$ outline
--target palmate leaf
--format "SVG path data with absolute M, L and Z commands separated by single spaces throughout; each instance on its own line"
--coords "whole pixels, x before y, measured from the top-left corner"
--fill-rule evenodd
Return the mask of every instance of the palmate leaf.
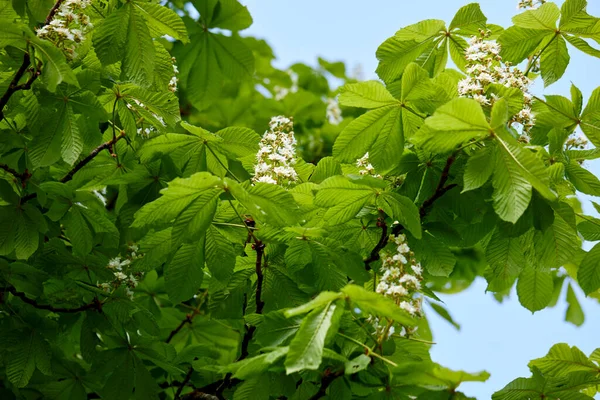
M 163 196 L 156 200 L 147 204 L 136 213 L 132 226 L 137 228 L 165 224 L 174 220 L 172 236 L 175 242 L 197 239 L 209 226 L 215 214 L 218 198 L 223 191 L 222 181 L 217 177 L 205 172 L 201 172 L 185 179 L 177 178 L 169 183 L 169 187 L 162 190 Z
M 569 322 L 577 326 L 581 326 L 585 320 L 585 315 L 574 291 L 571 284 L 568 284 L 566 299 L 568 306 L 565 316 L 565 321 Z
M 421 224 L 419 210 L 414 203 L 409 198 L 393 193 L 384 193 L 377 197 L 377 205 L 386 212 L 389 216 L 398 221 L 412 233 L 415 237 L 419 239 L 422 237 Z
M 533 29 L 525 28 L 527 27 L 512 26 L 503 32 L 498 39 L 498 41 L 502 49 L 500 54 L 505 61 L 509 61 L 513 63 L 518 64 L 531 54 L 540 44 L 547 37 L 554 34 L 554 31 Z
M 515 25 L 523 28 L 554 31 L 558 20 L 560 16 L 560 11 L 558 7 L 555 3 L 548 2 L 537 9 L 528 10 L 512 18 Z
M 391 82 L 399 78 L 406 67 L 423 53 L 429 51 L 436 45 L 435 40 L 445 28 L 445 21 L 435 20 L 427 20 L 404 28 L 399 31 L 392 37 L 386 40 L 378 49 L 376 54 L 379 61 L 377 69 L 377 73 L 384 82 Z
M 563 343 L 559 343 L 554 345 L 544 357 L 533 360 L 529 363 L 529 366 L 538 368 L 544 375 L 551 376 L 564 376 L 572 372 L 581 371 L 586 371 L 594 374 L 600 372 L 600 367 L 588 359 L 584 353 L 575 346 L 571 347 L 567 344 Z
M 43 373 L 47 375 L 51 375 L 51 352 L 49 344 L 35 331 L 26 332 L 21 338 L 13 351 L 6 367 L 6 373 L 9 381 L 17 387 L 21 388 L 26 387 L 36 368 Z
M 146 21 L 152 37 L 159 37 L 163 35 L 168 35 L 185 43 L 189 42 L 186 28 L 181 18 L 174 11 L 167 7 L 152 3 L 138 2 L 134 2 L 133 7 L 137 8 Z
M 254 57 L 251 51 L 240 39 L 209 32 L 203 32 L 192 37 L 190 46 L 186 46 L 184 60 L 181 66 L 181 81 L 189 98 L 198 109 L 206 109 L 210 104 L 206 101 L 211 96 L 217 95 L 225 78 L 239 83 L 250 78 L 254 70 Z
M 406 326 L 414 326 L 416 322 L 409 314 L 399 308 L 392 300 L 377 293 L 365 289 L 356 285 L 348 285 L 341 290 L 365 315 L 374 315 L 388 318 Z
M 49 41 L 36 39 L 30 43 L 35 47 L 36 53 L 42 59 L 43 63 L 44 73 L 42 78 L 48 90 L 54 92 L 60 83 L 65 82 L 78 87 L 79 84 L 75 75 L 67 63 L 64 54 Z
M 494 292 L 500 292 L 510 288 L 523 269 L 525 262 L 520 238 L 507 237 L 498 230 L 496 230 L 486 248 L 486 252 L 485 257 L 491 268 L 491 275 L 487 276 L 488 282 L 487 290 Z

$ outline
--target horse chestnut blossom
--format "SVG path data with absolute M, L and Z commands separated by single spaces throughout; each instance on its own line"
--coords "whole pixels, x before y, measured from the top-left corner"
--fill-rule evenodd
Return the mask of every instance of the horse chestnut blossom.
M 363 175 L 368 175 L 372 176 L 376 178 L 381 178 L 381 175 L 375 173 L 373 165 L 370 163 L 369 159 L 369 155 L 368 151 L 365 155 L 356 161 L 356 165 L 359 169 L 359 174 L 365 176 Z
M 417 317 L 423 316 L 422 303 L 423 297 L 414 295 L 421 289 L 422 274 L 423 270 L 421 265 L 416 260 L 413 253 L 407 243 L 405 235 L 401 234 L 397 236 L 390 236 L 390 243 L 395 244 L 395 252 L 391 253 L 384 251 L 380 253 L 382 264 L 380 272 L 381 276 L 376 287 L 376 292 L 392 299 L 396 305 L 411 315 Z M 382 325 L 378 318 L 371 317 L 370 322 L 374 325 L 377 336 L 389 337 L 394 330 L 390 323 Z M 404 328 L 400 335 L 404 336 L 415 333 Z
M 171 92 L 175 93 L 177 90 L 177 85 L 179 80 L 177 77 L 178 73 L 179 75 L 179 70 L 177 65 L 176 63 L 176 59 L 177 58 L 173 57 L 171 58 L 174 75 L 170 80 L 168 84 L 168 87 Z
M 527 135 L 535 123 L 535 118 L 531 108 L 533 97 L 529 90 L 532 81 L 521 71 L 507 62 L 505 63 L 500 55 L 501 46 L 497 43 L 485 39 L 490 36 L 491 32 L 481 31 L 480 36 L 474 36 L 469 42 L 469 46 L 465 52 L 465 56 L 468 63 L 466 67 L 467 77 L 459 82 L 458 91 L 460 96 L 471 98 L 478 102 L 483 106 L 492 106 L 497 97 L 493 94 L 489 94 L 488 90 L 492 84 L 499 84 L 509 88 L 518 88 L 523 94 L 523 108 L 508 122 L 520 124 L 523 128 L 523 140 L 528 141 Z
M 69 59 L 73 59 L 77 56 L 75 50 L 85 39 L 85 35 L 93 26 L 88 16 L 84 13 L 84 9 L 91 4 L 91 0 L 66 0 L 61 5 L 51 22 L 37 30 L 37 37 L 48 40 L 65 53 Z
M 137 107 L 130 103 L 125 104 L 129 110 L 135 113 L 139 120 L 138 122 L 141 126 L 137 128 L 137 134 L 143 138 L 146 139 L 150 138 L 157 130 L 152 124 L 148 124 L 144 127 L 145 120 L 139 110 L 138 107 L 148 112 L 155 120 L 159 122 L 162 127 L 168 126 L 162 117 L 150 111 L 150 109 L 137 99 L 133 99 L 134 103 L 139 106 Z
M 129 272 L 127 270 L 133 261 L 144 256 L 138 253 L 139 249 L 136 244 L 128 245 L 128 254 L 126 258 L 122 258 L 120 255 L 109 260 L 106 268 L 113 271 L 113 279 L 108 282 L 97 283 L 97 286 L 107 293 L 109 293 L 122 286 L 125 287 L 125 294 L 133 301 L 134 294 L 133 289 L 135 289 L 143 276 L 143 272 Z
M 522 0 L 518 2 L 517 8 L 518 10 L 523 9 L 533 9 L 537 8 L 547 2 L 545 1 L 547 0 Z
M 293 123 L 292 119 L 282 116 L 277 116 L 272 118 L 269 124 L 269 128 L 264 134 L 260 142 L 260 147 L 256 157 L 257 162 L 254 167 L 254 173 L 253 182 L 259 182 L 283 185 L 298 181 L 298 176 L 293 166 L 296 162 L 295 153 L 296 141 L 293 130 Z
M 338 101 L 334 98 L 328 98 L 327 103 L 326 116 L 329 123 L 333 125 L 338 125 L 343 121 L 342 112 L 340 108 Z

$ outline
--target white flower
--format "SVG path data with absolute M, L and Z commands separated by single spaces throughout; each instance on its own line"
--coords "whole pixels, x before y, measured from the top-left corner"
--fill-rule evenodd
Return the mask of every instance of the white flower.
M 400 308 L 406 311 L 410 314 L 416 314 L 416 313 L 418 309 L 412 304 L 406 301 L 402 301 L 399 305 Z
M 520 0 L 517 6 L 517 10 L 524 9 L 535 9 L 537 8 L 546 2 L 546 0 Z
M 121 272 L 115 272 L 114 275 L 117 280 L 123 281 L 127 279 L 127 275 Z
M 359 173 L 361 175 L 369 175 L 377 178 L 381 178 L 381 175 L 375 173 L 375 169 L 371 163 L 369 161 L 369 154 L 368 152 L 361 158 L 356 160 L 356 166 L 360 168 Z
M 327 103 L 326 116 L 330 124 L 337 125 L 342 122 L 343 118 L 341 109 L 340 109 L 338 101 L 334 98 L 328 98 Z
M 299 179 L 293 166 L 296 162 L 295 155 L 295 149 L 296 141 L 293 130 L 293 123 L 291 119 L 283 116 L 277 116 L 272 118 L 269 124 L 269 129 L 264 134 L 260 142 L 260 146 L 256 156 L 257 163 L 254 166 L 254 174 L 253 181 L 274 184 L 289 184 Z

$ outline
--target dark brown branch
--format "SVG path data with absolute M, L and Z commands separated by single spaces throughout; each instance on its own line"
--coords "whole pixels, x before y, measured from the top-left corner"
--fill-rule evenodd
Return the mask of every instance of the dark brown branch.
M 181 394 L 184 388 L 189 382 L 192 376 L 194 370 L 193 367 L 190 367 L 184 379 L 181 383 L 176 392 L 174 398 L 175 400 L 179 400 L 181 398 Z
M 387 245 L 389 238 L 388 231 L 388 227 L 385 221 L 385 215 L 380 209 L 380 215 L 377 221 L 377 226 L 382 229 L 380 240 L 371 252 L 369 257 L 364 261 L 365 268 L 367 271 L 371 270 L 370 264 L 380 259 L 380 251 Z
M 452 184 L 445 186 L 450 176 L 450 171 L 451 167 L 456 160 L 457 152 L 455 152 L 447 159 L 446 163 L 439 181 L 435 191 L 431 197 L 424 201 L 419 210 L 420 216 L 422 219 L 427 215 L 428 209 L 432 206 L 434 202 L 440 198 L 447 192 L 458 185 Z
M 324 374 L 321 380 L 321 384 L 318 391 L 313 396 L 308 399 L 311 400 L 317 400 L 325 396 L 326 396 L 326 391 L 333 381 L 344 374 L 344 370 L 340 370 L 332 373 L 328 368 L 324 373 Z
M 49 305 L 39 304 L 34 300 L 27 297 L 25 293 L 19 292 L 13 287 L 9 287 L 5 290 L 12 294 L 12 295 L 19 298 L 24 302 L 34 307 L 34 308 L 46 310 L 57 313 L 76 313 L 94 309 L 100 312 L 102 311 L 102 304 L 96 297 L 93 302 L 79 307 L 74 308 L 70 308 L 56 307 Z
M 113 145 L 121 139 L 125 137 L 125 133 L 123 131 L 121 134 L 104 143 L 100 145 L 90 152 L 90 154 L 80 161 L 62 178 L 60 180 L 61 183 L 65 183 L 73 179 L 74 174 L 84 167 L 90 162 L 103 150 L 111 150 Z M 21 199 L 21 205 L 32 199 L 37 197 L 37 193 L 31 193 Z
M 2 169 L 9 173 L 21 181 L 21 186 L 25 188 L 27 180 L 32 176 L 27 169 L 22 173 L 20 173 L 17 171 L 9 167 L 8 165 L 4 164 L 0 164 L 0 169 Z
M 187 314 L 185 319 L 181 321 L 181 323 L 175 329 L 171 331 L 169 335 L 165 341 L 166 343 L 170 343 L 170 342 L 177 333 L 187 324 L 191 324 L 194 317 L 196 313 L 192 313 L 194 314 Z
M 183 397 L 187 399 L 197 399 L 214 397 L 218 399 L 224 399 L 222 394 L 227 388 L 231 388 L 241 381 L 237 379 L 232 379 L 233 374 L 227 373 L 224 378 L 201 388 L 196 389 L 192 392 Z M 262 241 L 254 238 L 255 242 L 252 246 L 256 253 L 256 258 L 255 267 L 257 278 L 255 297 L 257 314 L 262 314 L 264 307 L 264 302 L 262 299 L 262 293 L 264 278 L 262 260 L 263 260 L 265 245 Z M 242 341 L 240 357 L 235 361 L 240 361 L 246 359 L 249 355 L 249 345 L 256 330 L 256 326 L 247 326 L 245 334 Z M 181 399 L 181 393 L 184 387 L 188 384 L 193 372 L 193 367 L 190 367 L 189 371 L 175 394 L 175 400 Z M 176 330 L 172 332 L 173 335 L 184 326 L 186 321 L 182 321 L 180 325 Z M 214 396 L 209 393 L 215 393 Z
M 31 57 L 29 53 L 26 53 L 23 58 L 23 61 L 9 85 L 6 91 L 0 99 L 0 122 L 4 117 L 4 109 L 13 94 L 21 90 L 29 90 L 34 82 L 40 75 L 39 69 L 36 68 L 32 69 L 30 78 L 23 84 L 19 84 L 19 83 L 31 65 Z M 64 0 L 57 0 L 47 16 L 44 25 L 48 25 L 52 20 L 60 7 Z
M 62 4 L 64 0 L 57 0 L 47 16 L 45 21 L 45 25 L 49 24 L 52 20 L 60 7 Z

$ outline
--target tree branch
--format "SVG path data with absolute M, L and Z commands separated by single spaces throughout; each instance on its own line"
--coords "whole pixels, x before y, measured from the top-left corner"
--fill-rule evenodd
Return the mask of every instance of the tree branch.
M 84 167 L 90 162 L 103 150 L 111 150 L 113 145 L 121 139 L 125 137 L 125 133 L 123 131 L 121 134 L 112 139 L 107 142 L 103 143 L 90 152 L 90 154 L 80 161 L 62 178 L 60 180 L 61 183 L 65 183 L 73 179 L 74 174 Z M 37 193 L 30 193 L 22 198 L 21 205 L 28 201 L 37 197 Z
M 5 289 L 14 296 L 20 298 L 24 302 L 34 307 L 34 308 L 46 310 L 57 313 L 75 313 L 82 312 L 88 310 L 95 309 L 100 312 L 102 311 L 102 304 L 96 297 L 93 302 L 79 307 L 74 308 L 70 308 L 56 307 L 49 305 L 38 304 L 35 300 L 28 298 L 25 293 L 17 291 L 15 287 L 9 287 Z
M 222 394 L 227 388 L 231 388 L 241 381 L 237 379 L 232 379 L 233 374 L 227 373 L 224 378 L 201 388 L 197 388 L 192 392 L 183 397 L 187 399 L 206 398 L 214 397 L 218 399 L 224 399 Z M 256 309 L 256 314 L 262 314 L 264 306 L 264 302 L 262 299 L 262 293 L 264 278 L 262 262 L 266 245 L 253 236 L 255 241 L 253 248 L 256 252 L 256 259 L 255 266 L 257 278 L 257 282 L 255 295 Z M 248 347 L 256 330 L 256 326 L 247 326 L 242 342 L 240 356 L 236 361 L 240 361 L 246 359 L 249 355 Z M 193 367 L 190 367 L 189 371 L 175 394 L 175 400 L 180 400 L 183 389 L 190 381 L 193 371 Z M 184 326 L 186 321 L 182 321 L 179 327 L 171 333 L 173 335 Z M 245 226 L 248 223 L 244 221 Z M 210 395 L 214 392 L 214 396 Z
M 187 314 L 185 319 L 181 321 L 181 322 L 175 329 L 171 331 L 169 335 L 165 341 L 166 343 L 170 343 L 170 342 L 177 333 L 187 324 L 191 324 L 194 317 L 196 313 L 192 313 L 194 314 Z
M 321 384 L 318 391 L 313 396 L 308 399 L 311 400 L 317 400 L 325 396 L 326 396 L 326 391 L 333 381 L 344 374 L 344 370 L 340 370 L 332 373 L 328 368 L 324 373 L 324 374 L 321 380 Z
M 22 173 L 20 173 L 17 171 L 9 167 L 8 165 L 4 164 L 0 164 L 0 169 L 2 169 L 21 181 L 21 186 L 24 188 L 26 185 L 27 180 L 32 176 L 27 169 Z
M 457 152 L 455 152 L 447 159 L 446 163 L 439 181 L 435 191 L 431 197 L 424 201 L 419 210 L 420 217 L 423 218 L 427 215 L 428 209 L 432 206 L 434 202 L 440 198 L 447 192 L 458 185 L 455 184 L 451 184 L 447 186 L 446 185 L 450 175 L 450 171 L 451 167 L 456 160 Z
M 367 271 L 371 270 L 370 264 L 380 259 L 380 251 L 387 245 L 389 238 L 388 231 L 388 227 L 385 221 L 385 214 L 380 209 L 380 215 L 377 221 L 377 226 L 382 228 L 380 240 L 371 252 L 369 257 L 364 261 L 365 268 Z
M 28 80 L 23 84 L 18 84 L 23 77 L 31 64 L 31 57 L 29 53 L 25 53 L 22 63 L 9 85 L 6 91 L 0 99 L 0 121 L 4 119 L 4 109 L 13 94 L 21 90 L 29 90 L 34 81 L 38 78 L 40 74 L 39 70 L 32 71 L 32 74 Z M 64 0 L 57 0 L 47 16 L 44 25 L 48 25 L 52 20 L 60 7 Z

